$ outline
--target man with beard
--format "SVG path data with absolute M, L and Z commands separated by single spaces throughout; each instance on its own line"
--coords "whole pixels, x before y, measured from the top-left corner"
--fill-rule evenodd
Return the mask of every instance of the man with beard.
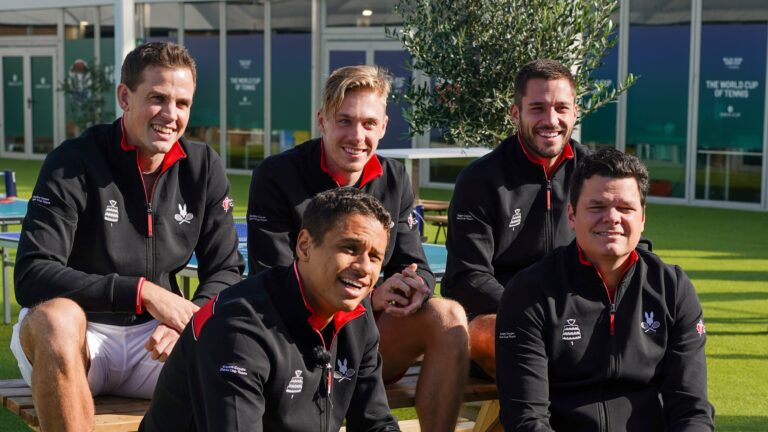
M 469 319 L 470 355 L 474 363 L 490 376 L 495 377 L 495 358 L 494 337 L 497 309 L 506 283 L 519 271 L 529 266 L 557 247 L 570 243 L 574 236 L 568 226 L 566 210 L 571 174 L 578 162 L 588 151 L 585 147 L 571 139 L 578 112 L 575 81 L 569 70 L 557 61 L 543 59 L 532 61 L 522 67 L 515 79 L 515 103 L 509 110 L 518 132 L 505 140 L 490 153 L 467 166 L 458 177 L 449 212 L 449 228 L 447 237 L 448 261 L 441 289 L 442 295 L 457 300 L 465 307 Z

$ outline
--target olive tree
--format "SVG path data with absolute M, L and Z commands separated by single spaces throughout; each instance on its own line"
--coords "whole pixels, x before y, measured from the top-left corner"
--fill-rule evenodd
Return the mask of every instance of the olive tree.
M 448 142 L 467 146 L 481 145 L 492 146 L 515 130 L 507 111 L 514 101 L 514 78 L 521 65 L 538 58 L 557 59 L 572 70 L 577 83 L 577 97 L 581 106 L 581 118 L 615 99 L 633 83 L 636 78 L 631 75 L 614 87 L 592 77 L 592 72 L 599 67 L 605 54 L 616 42 L 616 29 L 610 17 L 618 8 L 617 0 L 398 0 L 394 11 L 403 18 L 402 28 L 386 30 L 389 36 L 400 40 L 412 58 L 412 68 L 430 77 L 429 82 L 411 82 L 397 97 L 411 105 L 405 116 L 414 135 L 436 128 L 442 130 Z

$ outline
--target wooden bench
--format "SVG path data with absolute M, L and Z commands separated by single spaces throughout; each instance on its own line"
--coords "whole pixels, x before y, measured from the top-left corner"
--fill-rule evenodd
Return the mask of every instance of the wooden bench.
M 111 396 L 99 396 L 94 399 L 96 416 L 95 421 L 95 432 L 135 432 L 149 404 L 148 400 Z M 39 421 L 32 401 L 31 390 L 21 379 L 0 381 L 0 398 L 3 406 L 18 416 L 34 430 L 39 430 Z M 388 385 L 386 389 L 390 407 L 394 409 L 414 406 L 416 385 L 421 366 L 414 366 L 409 369 L 404 377 L 396 383 Z M 486 380 L 471 378 L 468 383 L 464 393 L 465 402 L 488 401 L 498 399 L 495 384 Z M 478 429 L 476 428 L 494 420 L 487 417 L 498 417 L 498 411 L 494 414 L 492 410 L 487 413 L 488 409 L 485 404 L 480 410 L 478 417 L 475 422 L 475 431 L 492 431 L 492 428 Z M 493 404 L 485 402 L 490 408 Z
M 422 210 L 422 218 L 424 222 L 428 222 L 437 227 L 437 229 L 433 243 L 437 243 L 441 232 L 447 237 L 448 216 L 443 213 L 448 210 L 449 205 L 449 201 L 420 199 L 415 202 L 415 206 L 421 206 Z M 429 214 L 435 212 L 438 214 Z

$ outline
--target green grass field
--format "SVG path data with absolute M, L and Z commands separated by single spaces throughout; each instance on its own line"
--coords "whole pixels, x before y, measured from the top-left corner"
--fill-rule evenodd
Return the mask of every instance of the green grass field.
M 716 422 L 718 431 L 736 432 L 747 431 L 761 432 L 768 430 L 768 227 L 768 213 L 665 205 L 648 205 L 645 235 L 653 240 L 655 250 L 666 262 L 680 265 L 691 276 L 704 308 L 708 337 L 707 354 L 710 398 L 716 409 Z M 17 174 L 17 188 L 20 196 L 29 198 L 41 163 L 32 161 L 11 161 L 6 159 L 0 162 L 0 169 L 14 169 Z M 0 325 L 0 378 L 18 378 L 19 374 L 15 362 L 8 348 L 12 326 Z M 236 216 L 245 216 L 250 178 L 246 176 L 230 176 Z M 22 422 L 5 410 L 0 408 L 0 431 L 27 431 Z M 422 198 L 450 199 L 451 190 L 421 189 Z M 396 410 L 399 418 L 411 418 L 414 410 Z M 427 227 L 429 240 L 434 238 L 433 227 Z M 18 312 L 18 306 L 13 303 L 14 317 Z

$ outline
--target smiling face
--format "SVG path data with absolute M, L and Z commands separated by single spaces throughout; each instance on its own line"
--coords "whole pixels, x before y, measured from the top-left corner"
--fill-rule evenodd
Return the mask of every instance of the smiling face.
M 387 230 L 375 217 L 353 214 L 344 217 L 328 230 L 318 243 L 305 228 L 299 233 L 296 249 L 299 271 L 307 300 L 314 312 L 327 321 L 338 311 L 352 311 L 371 292 L 379 277 L 388 239 Z
M 334 176 L 344 176 L 349 182 L 340 186 L 351 186 L 359 179 L 365 165 L 374 154 L 377 148 L 379 140 L 384 136 L 388 119 L 386 112 L 386 105 L 381 95 L 370 89 L 362 88 L 348 91 L 345 95 L 341 106 L 335 114 L 319 112 L 318 117 L 319 126 L 323 136 L 325 161 L 328 168 Z
M 515 123 L 520 131 L 524 145 L 529 152 L 539 157 L 549 159 L 554 162 L 570 139 L 577 118 L 578 108 L 575 102 L 575 92 L 568 80 L 564 79 L 547 80 L 535 78 L 528 81 L 519 107 L 516 103 L 511 107 L 510 112 Z
M 576 235 L 576 241 L 589 261 L 599 266 L 606 265 L 615 268 L 622 265 L 637 245 L 644 228 L 645 210 L 642 204 L 637 182 L 634 178 L 612 178 L 595 175 L 584 181 L 578 200 L 576 209 L 568 203 L 568 213 L 569 225 Z
M 162 157 L 183 134 L 188 123 L 195 87 L 191 70 L 186 68 L 167 68 L 155 66 L 147 66 L 142 73 L 142 80 L 133 92 L 122 82 L 117 89 L 117 95 L 123 114 L 127 144 L 137 147 L 141 162 L 153 160 L 158 167 L 157 160 L 162 161 Z M 141 166 L 146 169 L 151 167 Z

